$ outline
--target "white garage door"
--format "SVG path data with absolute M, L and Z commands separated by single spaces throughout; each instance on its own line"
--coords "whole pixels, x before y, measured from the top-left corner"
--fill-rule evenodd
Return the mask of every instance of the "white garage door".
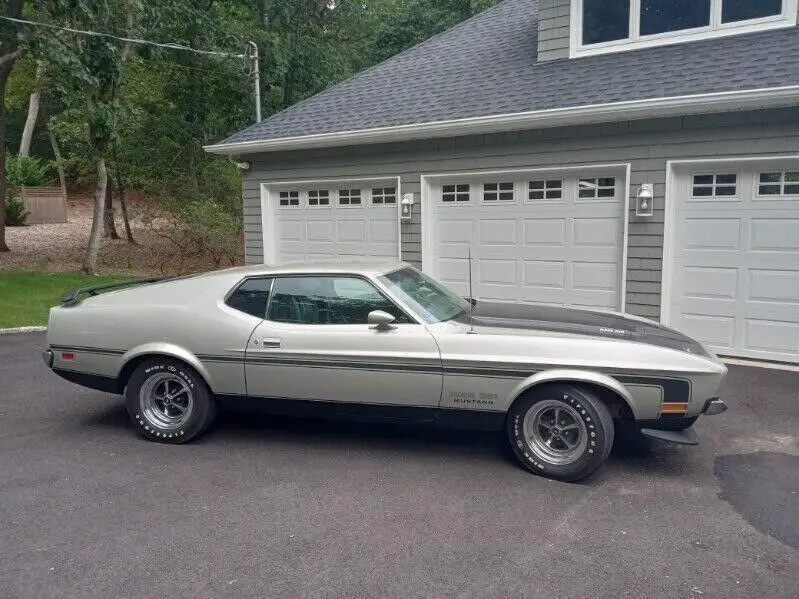
M 268 207 L 264 214 L 270 215 L 265 223 L 264 234 L 265 241 L 264 254 L 266 263 L 313 259 L 342 259 L 399 258 L 398 183 L 396 179 L 387 181 L 341 181 L 300 185 L 269 186 L 266 196 Z
M 674 198 L 671 288 L 665 290 L 668 307 L 667 321 L 674 327 L 705 342 L 717 352 L 725 355 L 799 362 L 799 163 L 771 163 L 741 167 L 717 166 L 676 173 Z
M 431 236 L 426 248 L 431 250 L 424 260 L 426 269 L 462 294 L 468 291 L 468 252 L 471 247 L 473 292 L 477 299 L 618 310 L 621 306 L 622 254 L 624 233 L 625 173 L 613 171 L 583 172 L 579 174 L 563 172 L 441 178 L 431 185 Z

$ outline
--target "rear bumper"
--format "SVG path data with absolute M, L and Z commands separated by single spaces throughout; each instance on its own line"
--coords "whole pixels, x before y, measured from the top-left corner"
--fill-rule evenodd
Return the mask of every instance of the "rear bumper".
M 54 355 L 53 351 L 49 349 L 42 350 L 41 355 L 44 362 L 48 368 L 52 368 L 54 360 Z

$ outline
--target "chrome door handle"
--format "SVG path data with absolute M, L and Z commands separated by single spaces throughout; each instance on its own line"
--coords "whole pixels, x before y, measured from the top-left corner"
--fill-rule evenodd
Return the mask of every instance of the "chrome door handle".
M 254 343 L 257 347 L 266 348 L 279 348 L 281 345 L 281 340 L 278 338 L 264 338 L 262 339 L 255 339 Z

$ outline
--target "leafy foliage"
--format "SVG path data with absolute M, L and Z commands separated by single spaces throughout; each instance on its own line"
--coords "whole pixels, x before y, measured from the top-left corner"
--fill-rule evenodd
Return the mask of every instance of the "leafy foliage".
M 24 186 L 31 187 L 48 185 L 52 183 L 51 164 L 36 157 L 31 157 L 12 155 L 8 155 L 6 158 L 5 170 L 6 184 L 9 189 L 19 188 Z
M 23 226 L 30 213 L 26 211 L 23 203 L 19 196 L 15 195 L 7 198 L 5 205 L 5 214 L 6 224 L 9 226 Z

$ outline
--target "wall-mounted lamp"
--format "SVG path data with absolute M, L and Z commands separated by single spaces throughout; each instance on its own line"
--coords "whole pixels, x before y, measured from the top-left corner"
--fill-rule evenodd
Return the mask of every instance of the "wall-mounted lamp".
M 643 217 L 652 217 L 654 213 L 653 209 L 654 199 L 654 188 L 653 184 L 646 183 L 639 186 L 636 196 L 636 216 Z
M 402 195 L 400 204 L 401 212 L 401 220 L 411 220 L 412 216 L 412 207 L 414 203 L 414 197 L 412 193 L 407 193 Z

